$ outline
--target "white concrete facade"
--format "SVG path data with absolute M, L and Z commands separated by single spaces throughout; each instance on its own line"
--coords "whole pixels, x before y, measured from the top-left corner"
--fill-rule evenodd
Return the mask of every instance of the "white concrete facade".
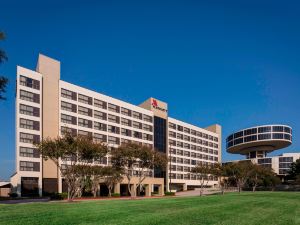
M 214 132 L 209 129 L 202 128 L 168 117 L 167 104 L 151 98 L 141 105 L 137 106 L 79 86 L 58 79 L 56 84 L 50 84 L 47 88 L 58 85 L 58 99 L 47 98 L 53 104 L 58 105 L 58 114 L 53 115 L 58 122 L 55 129 L 48 125 L 53 130 L 52 134 L 63 135 L 64 130 L 69 130 L 78 134 L 91 134 L 98 141 L 106 142 L 109 146 L 116 147 L 122 143 L 131 142 L 141 143 L 155 148 L 155 129 L 154 121 L 155 117 L 160 117 L 166 120 L 166 146 L 165 153 L 172 158 L 176 158 L 176 163 L 171 161 L 172 169 L 168 164 L 166 179 L 167 190 L 169 182 L 183 185 L 183 189 L 199 185 L 197 178 L 190 174 L 190 169 L 200 163 L 212 164 L 221 161 L 221 128 L 218 124 L 219 131 Z M 43 86 L 48 85 L 44 83 L 43 74 L 18 66 L 17 70 L 16 105 L 16 172 L 11 178 L 12 184 L 20 196 L 23 178 L 38 178 L 38 194 L 42 194 L 43 179 L 57 179 L 59 193 L 63 188 L 61 174 L 50 173 L 46 172 L 56 168 L 44 162 L 40 156 L 29 151 L 34 151 L 34 142 L 47 137 L 43 133 L 46 127 L 45 122 L 43 128 L 44 114 L 49 117 L 49 113 L 43 113 Z M 46 71 L 51 75 L 51 58 L 42 57 L 46 58 L 46 63 L 42 61 L 44 67 L 50 60 L 50 65 Z M 107 165 L 111 162 L 108 155 L 104 161 L 92 163 L 103 165 Z M 213 186 L 219 182 L 210 176 L 208 185 Z M 29 108 L 28 113 L 20 110 L 21 105 Z M 19 96 L 25 91 L 30 94 L 29 98 Z M 24 134 L 29 134 L 29 140 L 23 138 Z M 33 87 L 31 83 L 39 83 L 38 87 Z M 153 105 L 150 101 L 155 101 L 157 105 Z M 176 133 L 174 138 L 170 132 Z M 68 164 L 65 160 L 60 164 Z M 175 130 L 170 124 L 175 124 Z M 176 146 L 171 146 L 174 141 Z M 38 108 L 39 114 L 35 114 Z M 45 173 L 51 175 L 45 177 Z M 152 107 L 147 106 L 148 102 Z M 39 100 L 37 103 L 37 95 Z

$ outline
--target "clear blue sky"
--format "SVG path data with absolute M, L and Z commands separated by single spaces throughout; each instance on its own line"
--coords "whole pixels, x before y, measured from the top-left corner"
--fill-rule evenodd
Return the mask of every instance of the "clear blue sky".
M 15 1 L 1 2 L 0 29 L 7 33 L 7 41 L 0 43 L 0 47 L 6 50 L 9 58 L 8 62 L 0 66 L 0 74 L 8 76 L 10 81 L 7 91 L 7 101 L 0 102 L 1 125 L 0 132 L 0 179 L 7 179 L 14 172 L 15 142 L 15 89 L 16 65 L 34 69 L 39 52 L 62 61 L 62 79 L 69 82 L 136 104 L 140 103 L 151 96 L 168 102 L 170 116 L 203 127 L 219 122 L 223 127 L 223 139 L 233 131 L 258 124 L 283 123 L 293 126 L 294 138 L 293 145 L 285 150 L 289 152 L 300 151 L 299 131 L 300 127 L 300 12 L 300 4 L 295 1 L 191 1 L 187 0 L 177 1 L 85 1 L 65 4 L 60 1 Z M 223 145 L 223 160 L 244 158 L 240 156 L 227 154 Z

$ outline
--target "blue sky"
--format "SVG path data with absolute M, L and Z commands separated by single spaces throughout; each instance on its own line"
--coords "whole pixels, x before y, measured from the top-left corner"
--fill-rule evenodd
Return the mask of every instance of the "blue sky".
M 138 105 L 150 96 L 169 102 L 169 116 L 203 127 L 219 122 L 223 127 L 223 140 L 230 133 L 236 130 L 255 125 L 274 123 L 284 123 L 293 127 L 293 144 L 285 152 L 300 151 L 299 131 L 300 127 L 300 53 L 300 3 L 296 1 L 194 1 L 184 0 L 175 1 L 76 1 L 71 4 L 58 1 L 8 1 L 1 3 L 0 29 L 7 34 L 7 40 L 0 43 L 0 47 L 6 50 L 9 58 L 8 62 L 0 66 L 0 74 L 8 77 L 10 81 L 7 91 L 7 100 L 0 102 L 1 125 L 0 134 L 0 179 L 7 179 L 14 172 L 15 142 L 15 83 L 16 65 L 34 69 L 39 52 L 62 61 L 62 79 Z M 223 144 L 223 160 L 238 159 L 243 156 L 227 154 Z

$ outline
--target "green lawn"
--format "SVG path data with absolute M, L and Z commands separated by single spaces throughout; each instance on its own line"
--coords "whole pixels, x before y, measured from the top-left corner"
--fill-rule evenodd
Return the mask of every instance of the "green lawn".
M 23 225 L 28 224 L 32 225 L 53 224 L 126 224 L 181 224 L 185 225 L 190 224 L 224 224 L 233 225 L 238 224 L 277 225 L 300 224 L 300 193 L 266 192 L 258 192 L 256 193 L 228 194 L 221 196 L 190 197 L 135 200 L 110 200 L 88 201 L 72 203 L 34 203 L 14 205 L 0 205 L 0 224 L 19 224 Z

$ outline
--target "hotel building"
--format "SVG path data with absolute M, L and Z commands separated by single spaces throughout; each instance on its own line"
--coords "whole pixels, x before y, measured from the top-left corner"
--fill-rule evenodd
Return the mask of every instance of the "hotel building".
M 171 159 L 165 171 L 152 171 L 144 182 L 146 189 L 146 195 L 150 195 L 154 188 L 158 188 L 161 195 L 164 189 L 169 190 L 171 183 L 172 188 L 184 190 L 199 186 L 199 177 L 189 172 L 198 164 L 212 164 L 221 161 L 221 127 L 217 124 L 204 129 L 169 117 L 167 103 L 151 98 L 137 106 L 61 80 L 60 75 L 60 62 L 43 55 L 39 55 L 36 71 L 17 66 L 16 105 L 16 172 L 11 178 L 11 183 L 18 194 L 24 196 L 66 191 L 66 185 L 55 163 L 50 160 L 44 161 L 33 144 L 45 138 L 55 138 L 62 135 L 67 131 L 77 135 L 92 135 L 95 141 L 105 142 L 112 147 L 116 147 L 122 143 L 133 142 L 153 147 L 158 151 L 165 153 Z M 110 158 L 106 157 L 100 161 L 95 161 L 92 163 L 106 166 L 110 164 Z M 123 193 L 123 189 L 127 186 L 122 183 L 115 186 L 115 192 Z M 217 185 L 217 180 L 212 176 L 207 177 L 209 186 Z M 133 179 L 132 186 L 134 191 L 138 180 Z M 68 162 L 60 160 L 62 166 Z

